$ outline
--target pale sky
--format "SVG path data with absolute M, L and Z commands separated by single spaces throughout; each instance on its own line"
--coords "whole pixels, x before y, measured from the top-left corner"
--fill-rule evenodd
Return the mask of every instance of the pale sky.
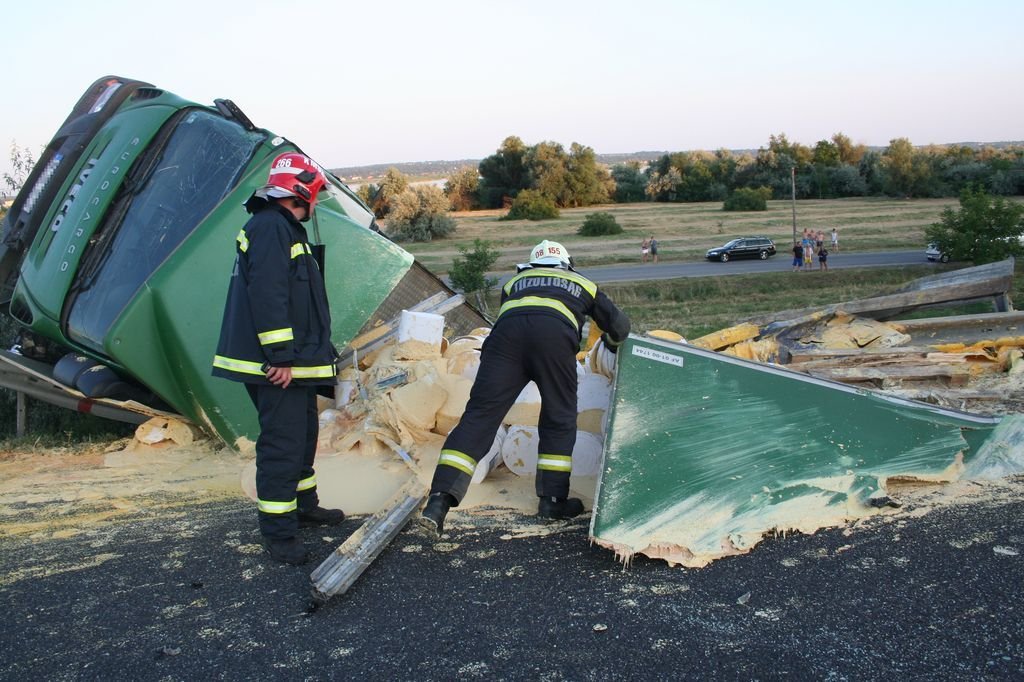
M 257 125 L 292 139 L 324 166 L 334 168 L 365 164 L 486 157 L 507 137 L 515 134 L 527 142 L 583 143 L 599 153 L 761 147 L 777 132 L 810 146 L 841 131 L 857 143 L 884 145 L 898 136 L 917 144 L 1024 139 L 1024 1 L 753 1 L 585 0 L 319 2 L 191 0 L 152 3 L 135 0 L 8 2 L 0 12 L 6 66 L 0 98 L 0 172 L 10 170 L 8 148 L 12 141 L 36 152 L 47 143 L 87 85 L 109 73 L 146 81 L 206 105 L 219 97 L 233 99 Z

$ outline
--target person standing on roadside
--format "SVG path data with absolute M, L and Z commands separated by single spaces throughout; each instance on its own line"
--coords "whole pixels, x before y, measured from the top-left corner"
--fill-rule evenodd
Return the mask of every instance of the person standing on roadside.
M 541 395 L 536 486 L 539 518 L 566 519 L 578 516 L 585 509 L 580 498 L 569 498 L 571 465 L 577 427 L 578 353 L 584 321 L 589 316 L 602 331 L 601 341 L 613 354 L 630 332 L 630 320 L 593 282 L 576 272 L 567 248 L 556 242 L 544 240 L 530 252 L 530 260 L 503 286 L 497 321 L 482 347 L 479 367 L 464 414 L 443 444 L 433 477 L 429 497 L 417 523 L 434 537 L 440 537 L 448 510 L 462 502 L 478 462 L 491 446 L 502 420 L 528 382 L 535 382 Z
M 302 223 L 308 221 L 328 180 L 319 166 L 300 153 L 283 153 L 273 160 L 267 183 L 255 191 L 244 205 L 251 217 L 236 237 L 236 256 L 228 290 L 220 336 L 213 364 L 213 375 L 243 383 L 258 413 L 260 431 L 256 444 L 256 477 L 258 520 L 264 546 L 274 560 L 299 566 L 308 560 L 308 553 L 297 536 L 299 526 L 340 524 L 345 518 L 343 511 L 319 506 L 314 464 L 318 433 L 317 387 L 335 385 L 337 353 L 330 339 L 331 321 L 325 284 Z
M 803 263 L 803 248 L 800 242 L 795 241 L 792 249 L 793 257 L 792 267 L 794 272 L 800 271 Z
M 832 250 L 838 252 L 839 244 L 839 238 L 837 229 L 834 227 L 831 232 L 831 242 Z
M 652 258 L 653 263 L 658 263 L 658 242 L 652 234 L 649 238 L 649 242 L 650 254 Z
M 646 237 L 642 240 L 641 249 L 641 259 L 642 263 L 646 263 L 648 259 L 648 255 L 650 251 L 650 238 Z
M 818 250 L 819 271 L 826 271 L 828 268 L 827 263 L 828 251 L 823 244 Z

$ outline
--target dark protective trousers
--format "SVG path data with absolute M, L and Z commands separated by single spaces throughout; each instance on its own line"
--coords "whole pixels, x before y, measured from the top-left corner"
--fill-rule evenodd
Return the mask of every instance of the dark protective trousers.
M 285 389 L 271 385 L 245 385 L 258 412 L 260 431 L 256 444 L 256 484 L 259 508 L 259 527 L 262 535 L 269 539 L 288 539 L 298 533 L 298 509 L 307 510 L 316 507 L 318 503 L 313 467 L 319 426 L 316 400 L 317 390 L 315 386 L 293 384 Z M 304 487 L 299 491 L 301 481 Z
M 431 492 L 447 492 L 461 502 L 471 481 L 471 475 L 461 463 L 468 460 L 469 471 L 489 450 L 503 419 L 524 387 L 532 380 L 537 384 L 541 397 L 538 446 L 541 460 L 548 454 L 565 463 L 564 470 L 549 470 L 538 464 L 536 487 L 538 496 L 568 497 L 570 474 L 568 467 L 576 437 L 577 403 L 577 377 L 575 356 L 579 343 L 575 329 L 553 315 L 529 313 L 500 319 L 483 345 L 480 366 L 464 413 L 459 423 L 446 439 L 432 482 Z

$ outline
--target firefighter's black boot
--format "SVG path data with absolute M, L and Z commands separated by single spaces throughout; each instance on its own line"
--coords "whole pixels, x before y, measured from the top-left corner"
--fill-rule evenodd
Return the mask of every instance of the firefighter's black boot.
M 542 518 L 553 519 L 567 519 L 575 517 L 582 513 L 584 510 L 583 502 L 577 498 L 559 498 L 546 496 L 540 498 L 539 502 L 537 515 Z
M 264 538 L 263 543 L 272 558 L 277 561 L 297 566 L 305 564 L 309 558 L 308 554 L 303 544 L 298 538 L 293 537 L 285 539 L 272 539 Z
M 442 492 L 431 493 L 418 521 L 420 526 L 435 538 L 439 538 L 443 532 L 443 526 L 445 518 L 450 508 L 456 501 L 452 495 Z
M 343 522 L 346 518 L 344 512 L 339 509 L 325 509 L 319 505 L 303 512 L 302 508 L 298 512 L 299 527 L 308 527 L 324 525 L 330 526 L 334 526 Z

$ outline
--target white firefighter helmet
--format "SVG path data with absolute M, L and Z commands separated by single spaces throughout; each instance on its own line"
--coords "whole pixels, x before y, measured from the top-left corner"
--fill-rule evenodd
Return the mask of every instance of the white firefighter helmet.
M 571 257 L 567 249 L 559 243 L 545 239 L 531 250 L 529 263 L 532 265 L 550 265 L 561 266 L 567 268 L 571 267 L 572 262 Z

